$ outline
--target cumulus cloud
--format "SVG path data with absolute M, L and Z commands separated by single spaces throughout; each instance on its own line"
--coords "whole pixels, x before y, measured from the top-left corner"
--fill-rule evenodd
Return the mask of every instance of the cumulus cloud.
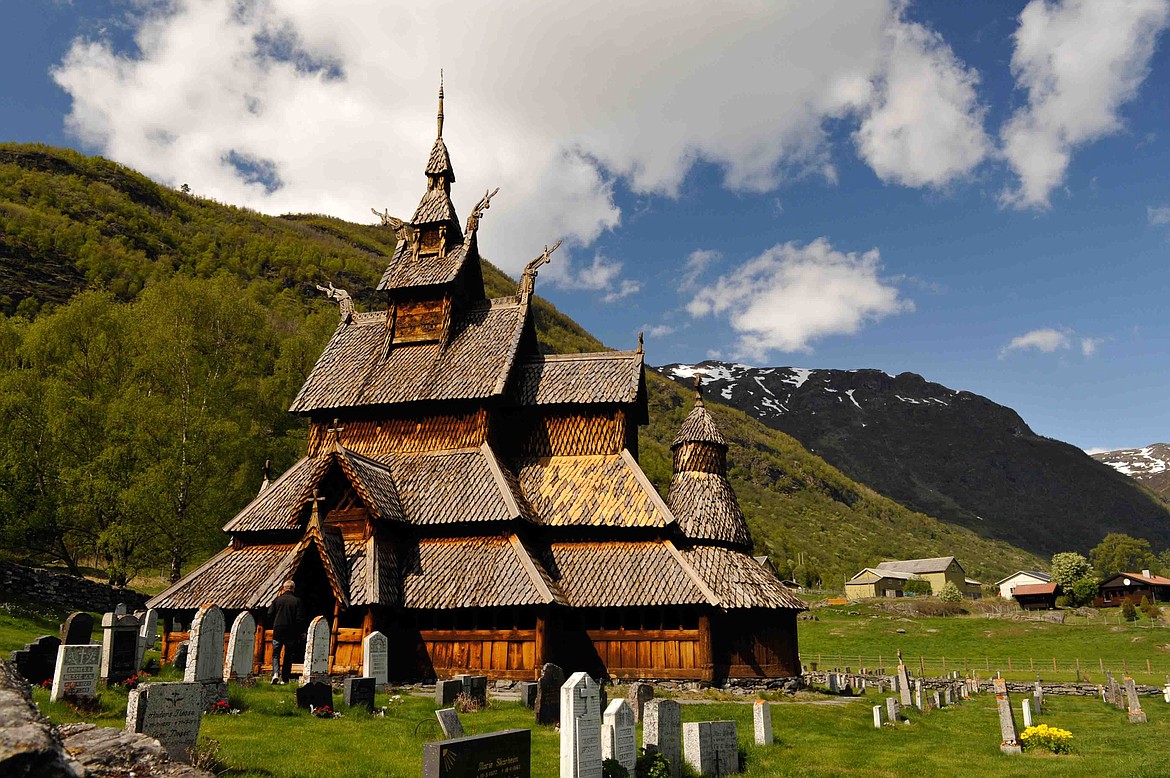
M 1080 340 L 1080 346 L 1083 356 L 1088 357 L 1095 355 L 1099 346 L 1105 342 L 1105 338 L 1091 337 L 1085 337 Z
M 1074 148 L 1121 130 L 1120 108 L 1135 96 L 1146 75 L 1156 40 L 1170 19 L 1170 0 L 1065 0 L 1061 2 L 1031 0 L 1022 12 L 1015 36 L 1011 67 L 1018 86 L 1027 92 L 1027 103 L 1017 110 L 1001 130 L 1003 152 L 1019 180 L 1018 186 L 1001 194 L 1002 203 L 1021 208 L 1048 206 L 1050 193 L 1063 182 Z
M 1170 224 L 1170 205 L 1162 206 L 1147 206 L 1147 218 L 1150 225 L 1157 225 Z
M 1072 331 L 1067 329 L 1042 328 L 1033 330 L 1012 339 L 1000 352 L 1000 359 L 1013 351 L 1034 350 L 1046 353 L 1070 349 L 1072 342 Z
M 695 289 L 699 279 L 711 265 L 721 260 L 722 254 L 716 250 L 696 249 L 689 254 L 684 264 L 683 272 L 676 287 L 680 292 L 687 292 Z
M 566 289 L 602 292 L 602 302 L 613 302 L 639 292 L 641 288 L 640 282 L 630 279 L 621 279 L 621 275 L 623 264 L 619 261 L 613 260 L 600 253 L 596 253 L 591 263 L 574 271 L 562 271 L 551 276 L 553 282 Z
M 676 331 L 676 327 L 666 324 L 652 325 L 645 322 L 640 329 L 646 337 L 652 338 L 663 337 L 672 334 Z
M 813 341 L 832 335 L 857 333 L 864 325 L 888 316 L 913 310 L 913 302 L 900 296 L 898 289 L 880 276 L 880 253 L 875 249 L 860 254 L 839 252 L 823 237 L 805 245 L 791 242 L 774 246 L 696 294 L 686 308 L 693 317 L 726 315 L 731 325 L 740 335 L 738 350 L 749 358 L 762 358 L 772 351 L 810 351 Z
M 981 158 L 980 111 L 972 93 L 976 78 L 936 35 L 904 19 L 902 0 L 797 2 L 738 0 L 678 9 L 676 2 L 600 0 L 590 6 L 586 24 L 578 6 L 526 0 L 511 3 L 338 0 L 136 0 L 130 24 L 135 45 L 123 50 L 106 38 L 77 39 L 53 75 L 73 100 L 68 127 L 88 145 L 165 183 L 189 183 L 195 193 L 272 213 L 311 211 L 368 221 L 371 206 L 409 217 L 423 192 L 422 168 L 433 138 L 436 77 L 442 64 L 447 76 L 446 137 L 458 178 L 453 198 L 462 215 L 488 187 L 501 186 L 480 234 L 484 255 L 513 273 L 545 243 L 564 237 L 570 246 L 587 247 L 622 221 L 612 193 L 619 178 L 637 192 L 672 197 L 697 161 L 721 166 L 726 187 L 762 192 L 809 171 L 833 177 L 827 122 L 863 122 L 856 141 L 859 153 L 885 180 L 917 186 L 941 185 L 968 170 Z M 633 285 L 616 282 L 602 294 L 632 294 Z M 565 253 L 556 262 L 570 276 L 574 259 Z

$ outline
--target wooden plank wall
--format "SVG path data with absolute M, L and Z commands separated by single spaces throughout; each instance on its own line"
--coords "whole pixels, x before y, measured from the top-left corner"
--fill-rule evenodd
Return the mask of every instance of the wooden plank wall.
M 716 636 L 715 655 L 715 669 L 717 678 L 789 677 L 800 674 L 796 633 L 795 614 L 754 614 L 750 611 L 746 613 L 727 614 L 721 617 L 712 632 Z
M 428 669 L 438 678 L 446 678 L 459 673 L 476 672 L 493 678 L 529 680 L 535 678 L 538 671 L 536 664 L 536 629 L 525 630 L 419 630 L 419 669 L 425 674 Z
M 586 630 L 598 656 L 611 678 L 663 678 L 698 679 L 703 677 L 699 630 Z

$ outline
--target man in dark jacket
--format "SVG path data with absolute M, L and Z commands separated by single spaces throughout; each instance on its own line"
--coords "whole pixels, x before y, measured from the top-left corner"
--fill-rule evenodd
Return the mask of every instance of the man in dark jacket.
M 294 593 L 295 586 L 293 580 L 288 580 L 283 583 L 280 594 L 267 611 L 268 621 L 272 625 L 273 635 L 272 662 L 273 673 L 271 681 L 274 685 L 286 683 L 291 674 L 292 658 L 291 646 L 298 642 L 304 629 L 302 605 L 301 601 Z

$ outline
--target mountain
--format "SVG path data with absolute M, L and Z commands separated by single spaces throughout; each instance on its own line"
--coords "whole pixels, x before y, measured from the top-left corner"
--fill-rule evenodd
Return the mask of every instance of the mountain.
M 1015 411 L 976 394 L 951 389 L 908 372 L 895 376 L 876 370 L 814 370 L 788 367 L 760 368 L 710 361 L 694 365 L 667 365 L 655 370 L 686 385 L 702 370 L 707 394 L 794 438 L 843 473 L 910 508 L 1043 556 L 1063 550 L 1088 551 L 1111 531 L 1148 539 L 1157 550 L 1170 546 L 1170 509 L 1150 492 L 1071 445 L 1036 435 Z
M 1091 455 L 1096 460 L 1112 467 L 1119 472 L 1136 480 L 1165 500 L 1170 501 L 1170 444 L 1158 443 L 1138 449 L 1127 449 L 1095 453 Z
M 48 146 L 0 144 L 0 343 L 67 312 L 78 291 L 93 287 L 108 290 L 125 305 L 137 304 L 150 289 L 180 278 L 193 285 L 222 283 L 225 276 L 244 291 L 248 303 L 267 313 L 263 352 L 237 366 L 242 385 L 264 387 L 251 392 L 280 423 L 254 423 L 241 447 L 258 452 L 255 466 L 243 465 L 235 492 L 213 482 L 207 502 L 217 506 L 219 525 L 236 513 L 244 486 L 254 491 L 262 461 L 271 455 L 275 473 L 293 462 L 303 447 L 304 422 L 283 413 L 336 323 L 336 307 L 313 288 L 326 280 L 350 290 L 360 310 L 375 308 L 382 302 L 373 291 L 395 242 L 390 230 L 319 215 L 267 216 L 171 189 L 110 161 Z M 732 407 L 709 405 L 730 443 L 730 474 L 760 552 L 770 555 L 784 574 L 839 588 L 845 577 L 882 559 L 958 555 L 971 576 L 991 581 L 1015 569 L 1034 569 L 1044 563 L 1030 552 L 906 508 L 840 472 L 787 435 Z M 652 373 L 647 374 L 651 423 L 641 431 L 639 458 L 652 483 L 665 494 L 671 471 L 670 443 L 693 402 L 693 392 Z M 533 298 L 540 345 L 550 352 L 593 351 L 604 346 L 542 297 Z M 5 496 L 14 479 L 0 466 L 0 540 L 18 553 L 22 517 L 5 506 L 23 503 Z M 482 269 L 490 296 L 515 294 L 516 282 L 486 261 Z M 5 360 L 0 348 L 0 383 L 29 366 L 21 359 Z M 27 440 L 13 431 L 0 411 L 0 440 Z M 208 549 L 222 546 L 222 536 L 213 529 L 205 541 Z M 268 381 L 274 363 L 286 379 Z M 269 440 L 277 434 L 285 436 L 279 447 Z M 71 518 L 66 505 L 56 519 Z

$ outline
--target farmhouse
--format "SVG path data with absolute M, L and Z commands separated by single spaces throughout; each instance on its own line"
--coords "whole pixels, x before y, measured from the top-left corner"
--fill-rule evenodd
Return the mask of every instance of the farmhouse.
M 967 577 L 960 563 L 953 556 L 907 560 L 883 561 L 873 568 L 864 568 L 847 581 L 845 587 L 847 599 L 854 600 L 875 597 L 903 597 L 906 581 L 920 579 L 929 582 L 932 594 L 939 594 L 948 581 L 953 582 L 961 593 L 968 597 L 979 597 L 981 583 Z
M 310 615 L 324 615 L 331 624 L 330 671 L 360 672 L 362 638 L 377 629 L 390 638 L 391 674 L 400 679 L 444 677 L 470 671 L 498 678 L 532 679 L 546 661 L 602 677 L 699 679 L 799 675 L 795 616 L 805 605 L 751 554 L 753 540 L 726 475 L 728 445 L 698 396 L 674 440 L 670 494 L 663 500 L 638 465 L 638 427 L 648 421 L 643 349 L 557 356 L 540 353 L 531 306 L 537 273 L 555 248 L 545 250 L 525 268 L 514 296 L 486 299 L 476 235 L 491 193 L 461 226 L 449 195 L 455 174 L 443 137 L 443 94 L 439 93 L 438 134 L 426 165 L 427 189 L 410 222 L 384 217 L 400 238 L 380 283 L 385 309 L 356 313 L 346 293 L 330 289 L 341 303 L 341 322 L 290 408 L 311 422 L 306 455 L 266 488 L 223 528 L 231 540 L 224 550 L 149 602 L 163 614 L 163 661 L 170 661 L 196 607 L 216 602 L 229 616 L 248 609 L 259 623 L 255 669 L 270 667 L 271 632 L 263 620 L 283 580 L 293 579 Z
M 996 582 L 995 586 L 999 589 L 999 596 L 1003 599 L 1011 599 L 1016 586 L 1026 585 L 1045 584 L 1050 581 L 1050 577 L 1047 573 L 1036 571 L 1026 571 L 1020 570 Z
M 1127 599 L 1137 605 L 1143 596 L 1154 602 L 1170 602 L 1170 578 L 1152 574 L 1147 568 L 1139 573 L 1121 572 L 1102 582 L 1099 587 L 1100 594 L 1095 603 L 1099 607 L 1117 606 Z

